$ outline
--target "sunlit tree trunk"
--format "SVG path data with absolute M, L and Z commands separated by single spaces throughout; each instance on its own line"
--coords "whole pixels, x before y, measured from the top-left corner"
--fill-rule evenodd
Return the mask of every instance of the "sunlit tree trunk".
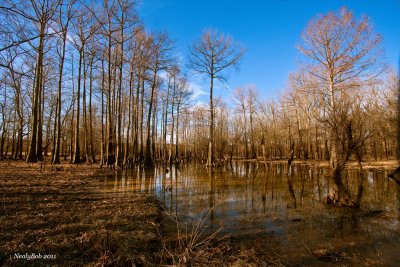
M 79 136 L 80 122 L 80 94 L 81 80 L 83 53 L 83 46 L 79 51 L 78 75 L 77 82 L 76 104 L 76 119 L 75 128 L 74 157 L 72 163 L 77 164 L 81 162 L 80 153 L 80 140 Z
M 28 154 L 26 160 L 28 162 L 35 162 L 38 160 L 37 149 L 37 137 L 39 125 L 38 124 L 40 114 L 39 113 L 39 106 L 41 106 L 40 99 L 40 93 L 42 86 L 43 57 L 44 44 L 45 32 L 45 23 L 42 22 L 40 26 L 40 34 L 38 52 L 38 57 L 36 65 L 35 76 L 35 83 L 33 93 L 32 115 L 31 140 Z
M 89 161 L 89 136 L 88 132 L 89 128 L 88 126 L 87 111 L 86 84 L 87 76 L 87 66 L 85 52 L 84 50 L 83 63 L 83 83 L 82 104 L 83 121 L 84 139 L 84 161 L 87 162 Z
M 101 135 L 100 154 L 100 166 L 102 166 L 105 162 L 104 163 L 105 157 L 104 158 L 105 142 L 105 135 L 104 130 L 105 132 L 104 125 L 104 114 L 108 112 L 105 111 L 104 102 L 105 80 L 105 68 L 104 64 L 105 58 L 105 54 L 104 51 L 101 60 Z
M 210 102 L 210 119 L 209 134 L 208 151 L 207 166 L 209 167 L 213 167 L 214 165 L 214 114 L 213 95 L 214 75 L 213 71 L 211 71 L 210 76 Z
M 93 54 L 90 60 L 90 64 L 89 83 L 89 151 L 89 162 L 93 163 L 96 161 L 95 158 L 94 144 L 93 139 L 94 139 L 93 134 L 93 116 L 92 105 L 93 85 L 93 64 L 94 56 Z
M 397 160 L 399 160 L 400 162 L 400 55 L 399 57 L 399 61 L 397 79 L 397 86 L 396 90 L 397 96 L 396 102 L 397 106 L 397 111 L 396 109 L 397 115 L 397 119 L 396 117 L 397 123 L 396 125 L 397 129 L 397 137 L 396 153 L 395 153 Z M 400 199 L 400 195 L 399 193 L 399 197 Z M 399 205 L 399 209 L 400 211 L 400 207 Z
M 167 92 L 165 100 L 165 109 L 164 113 L 163 130 L 163 157 L 164 163 L 167 159 L 167 140 L 166 142 L 167 136 L 167 129 L 168 117 L 169 99 L 170 90 L 171 86 L 171 82 L 172 78 L 170 76 L 168 79 Z
M 126 138 L 124 152 L 123 166 L 126 167 L 128 166 L 128 159 L 130 151 L 130 143 L 129 145 L 130 140 L 130 136 L 131 120 L 132 115 L 131 114 L 133 98 L 132 100 L 133 91 L 134 89 L 133 90 L 134 81 L 133 66 L 131 66 L 131 69 L 129 81 L 129 89 L 128 108 L 128 121 L 126 127 L 127 127 L 126 132 Z
M 153 81 L 151 87 L 151 92 L 149 102 L 149 106 L 147 116 L 147 123 L 146 127 L 147 131 L 146 144 L 146 149 L 144 163 L 145 167 L 150 168 L 154 165 L 152 156 L 151 151 L 151 122 L 152 116 L 151 118 L 152 113 L 154 96 L 156 88 L 157 80 L 157 69 L 155 69 L 153 74 Z

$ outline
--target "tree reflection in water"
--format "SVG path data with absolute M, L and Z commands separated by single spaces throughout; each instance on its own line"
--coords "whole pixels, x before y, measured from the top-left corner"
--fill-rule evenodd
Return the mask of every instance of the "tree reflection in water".
M 323 204 L 323 199 L 333 188 L 333 184 L 328 174 L 329 170 L 309 166 L 305 164 L 293 164 L 288 171 L 288 165 L 280 164 L 245 162 L 232 162 L 234 163 L 211 171 L 205 167 L 193 164 L 183 165 L 178 169 L 172 166 L 167 173 L 164 166 L 157 166 L 151 171 L 140 169 L 117 172 L 114 178 L 107 181 L 105 187 L 107 192 L 146 193 L 155 195 L 169 213 L 173 212 L 181 220 L 190 222 L 198 219 L 212 209 L 209 217 L 211 230 L 224 224 L 223 233 L 238 237 L 267 235 L 274 238 L 289 251 L 298 250 L 303 241 L 310 247 L 317 247 L 323 244 L 335 244 L 335 246 L 346 246 L 350 243 L 363 244 L 362 249 L 376 251 L 384 246 L 386 250 L 397 246 L 400 239 L 400 229 L 399 218 L 395 214 L 399 194 L 394 183 L 387 178 L 388 172 L 384 170 L 373 169 L 364 171 L 363 192 L 361 202 L 361 209 L 328 206 Z M 352 192 L 358 192 L 361 178 L 358 170 L 350 170 L 345 173 L 345 181 Z

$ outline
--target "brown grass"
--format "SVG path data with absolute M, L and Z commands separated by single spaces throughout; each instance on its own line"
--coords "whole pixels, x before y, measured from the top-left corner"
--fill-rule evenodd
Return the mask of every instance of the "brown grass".
M 104 178 L 112 173 L 95 165 L 73 165 L 65 164 L 57 169 L 48 164 L 29 164 L 21 162 L 3 161 L 0 165 L 0 182 L 1 186 L 0 197 L 0 265 L 11 266 L 19 265 L 32 266 L 58 265 L 63 266 L 83 266 L 154 265 L 158 263 L 157 255 L 160 245 L 157 233 L 159 225 L 159 217 L 160 211 L 156 202 L 153 198 L 139 194 L 107 193 L 102 192 Z M 38 259 L 28 261 L 24 259 L 15 259 L 15 253 L 27 254 L 55 255 L 56 259 Z
M 160 250 L 160 262 L 162 266 L 238 266 L 284 266 L 283 259 L 275 249 L 273 248 L 275 244 L 269 239 L 262 235 L 253 236 L 251 239 L 243 238 L 231 238 L 229 234 L 223 234 L 224 229 L 222 225 L 211 230 L 210 216 L 213 211 L 214 207 L 212 207 L 198 219 L 191 222 L 182 222 L 175 213 L 164 212 L 166 218 L 173 225 L 172 235 L 159 235 L 162 243 L 162 250 Z
M 395 169 L 400 166 L 400 160 L 391 159 L 389 160 L 366 160 L 362 162 L 363 169 L 382 169 L 391 170 Z M 325 168 L 329 168 L 329 161 L 321 160 L 323 161 L 309 160 L 306 161 L 302 160 L 295 160 L 291 163 L 294 164 L 304 164 L 312 166 L 316 166 Z M 359 167 L 358 162 L 354 160 L 349 160 L 346 166 L 346 167 L 350 169 L 359 169 Z M 268 160 L 267 162 L 271 164 L 287 164 L 287 159 L 284 159 L 280 160 Z M 258 162 L 264 162 L 263 160 L 259 159 Z M 240 160 L 243 161 L 247 161 L 245 160 Z M 253 160 L 248 160 L 251 161 L 255 161 Z

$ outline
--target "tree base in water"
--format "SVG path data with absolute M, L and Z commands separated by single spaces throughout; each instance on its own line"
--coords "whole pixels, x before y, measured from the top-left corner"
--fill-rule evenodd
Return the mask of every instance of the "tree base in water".
M 340 199 L 338 195 L 335 193 L 330 192 L 324 199 L 324 203 L 327 205 L 331 205 L 339 207 L 351 207 L 355 208 L 360 207 L 354 201 L 350 200 L 349 196 L 346 194 L 344 197 Z

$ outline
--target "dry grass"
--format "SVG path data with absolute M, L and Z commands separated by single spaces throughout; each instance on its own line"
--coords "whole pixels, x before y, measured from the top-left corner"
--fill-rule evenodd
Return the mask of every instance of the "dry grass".
M 399 161 L 394 159 L 386 160 L 379 160 L 377 161 L 368 159 L 362 162 L 362 166 L 364 170 L 369 169 L 382 169 L 391 170 L 395 169 L 400 166 L 400 162 Z M 299 159 L 292 161 L 292 164 L 303 164 L 311 166 L 316 166 L 324 168 L 329 168 L 329 161 L 321 160 L 323 161 L 309 160 L 306 161 L 302 160 L 297 160 Z M 347 164 L 347 168 L 352 169 L 359 169 L 359 167 L 358 162 L 354 160 L 350 160 Z M 267 162 L 270 164 L 287 164 L 287 159 L 284 159 L 280 160 L 268 160 Z M 255 161 L 253 160 L 238 160 L 241 161 Z M 263 160 L 259 159 L 258 161 L 260 162 L 264 162 Z
M 283 261 L 269 240 L 263 236 L 257 236 L 254 240 L 230 238 L 230 235 L 223 234 L 223 226 L 219 225 L 215 230 L 211 230 L 210 215 L 216 207 L 210 209 L 198 219 L 190 223 L 185 223 L 179 220 L 178 216 L 174 213 L 163 212 L 174 227 L 174 234 L 171 236 L 159 234 L 163 245 L 160 252 L 161 266 L 245 266 L 284 266 Z
M 101 169 L 95 165 L 72 165 L 66 164 L 56 168 L 50 165 L 28 164 L 22 162 L 2 161 L 0 165 L 0 241 L 0 265 L 11 266 L 19 265 L 36 266 L 56 265 L 63 266 L 83 266 L 154 265 L 158 263 L 157 255 L 160 245 L 157 233 L 160 211 L 154 199 L 147 196 L 137 194 L 107 193 L 102 193 L 103 182 L 106 175 L 114 175 L 109 170 Z M 38 259 L 29 261 L 22 259 L 15 259 L 15 253 L 27 254 L 55 255 L 55 259 Z
M 161 263 L 174 266 L 185 266 L 190 265 L 190 266 L 202 263 L 210 263 L 206 260 L 210 257 L 212 252 L 215 252 L 218 246 L 213 245 L 221 243 L 221 241 L 227 238 L 229 236 L 220 236 L 219 234 L 222 229 L 222 225 L 218 228 L 210 233 L 206 233 L 210 225 L 208 221 L 213 208 L 211 208 L 206 214 L 201 216 L 197 221 L 193 221 L 191 224 L 187 223 L 182 223 L 178 218 L 176 214 L 171 214 L 164 210 L 164 214 L 175 224 L 175 235 L 171 238 L 166 238 L 160 233 L 163 248 L 161 251 Z
M 392 170 L 396 168 L 400 165 L 400 162 L 397 160 L 381 160 L 377 161 L 371 160 L 367 160 L 362 162 L 362 166 L 364 170 L 369 169 L 381 169 Z M 316 166 L 327 168 L 329 168 L 329 161 L 307 161 L 307 163 L 311 165 Z M 347 168 L 352 169 L 359 169 L 359 166 L 357 161 L 351 160 L 347 163 Z M 301 163 L 305 161 L 303 161 L 294 161 L 294 163 Z

